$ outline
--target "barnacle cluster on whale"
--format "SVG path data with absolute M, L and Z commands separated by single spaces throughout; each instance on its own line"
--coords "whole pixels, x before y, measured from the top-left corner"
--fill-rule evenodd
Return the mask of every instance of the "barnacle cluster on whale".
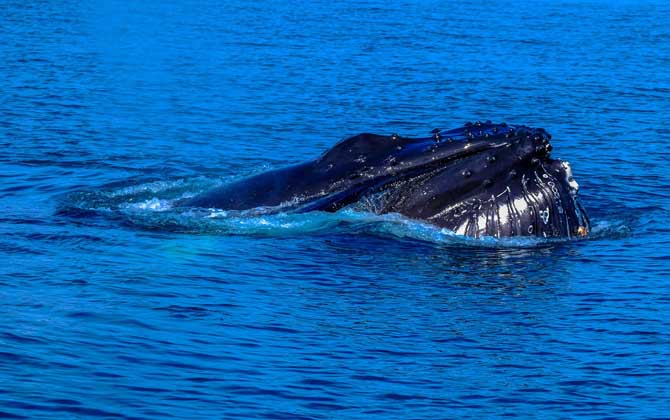
M 293 203 L 289 210 L 300 212 L 318 210 L 331 212 L 360 201 L 376 203 L 370 210 L 379 213 L 398 213 L 436 225 L 469 237 L 499 237 L 530 236 L 567 238 L 586 236 L 590 228 L 589 219 L 578 198 L 579 185 L 575 180 L 568 162 L 551 158 L 551 135 L 543 129 L 519 125 L 495 124 L 487 121 L 470 123 L 452 130 L 433 129 L 430 137 L 420 138 L 403 137 L 397 134 L 383 135 L 364 133 L 342 141 L 312 161 L 266 172 L 219 187 L 182 202 L 182 206 L 239 210 Z

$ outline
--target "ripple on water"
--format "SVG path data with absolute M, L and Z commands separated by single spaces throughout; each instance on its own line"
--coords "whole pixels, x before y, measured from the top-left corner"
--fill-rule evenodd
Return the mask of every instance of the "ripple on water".
M 211 209 L 187 209 L 175 207 L 175 203 L 182 199 L 192 197 L 214 186 L 222 185 L 223 180 L 198 177 L 194 179 L 181 179 L 173 181 L 157 181 L 128 185 L 114 189 L 71 193 L 61 200 L 59 214 L 76 217 L 100 215 L 126 223 L 141 229 L 188 233 L 250 235 L 275 237 L 311 234 L 321 234 L 326 232 L 372 234 L 401 238 L 407 238 L 440 244 L 456 244 L 464 246 L 487 247 L 532 247 L 564 241 L 560 239 L 522 238 L 486 238 L 474 239 L 465 237 L 420 221 L 410 219 L 398 214 L 374 214 L 365 210 L 365 204 L 356 204 L 335 213 L 320 212 L 292 213 L 293 203 L 274 207 L 235 211 Z M 589 239 L 611 239 L 624 237 L 630 234 L 631 229 L 625 221 L 612 220 L 595 220 Z

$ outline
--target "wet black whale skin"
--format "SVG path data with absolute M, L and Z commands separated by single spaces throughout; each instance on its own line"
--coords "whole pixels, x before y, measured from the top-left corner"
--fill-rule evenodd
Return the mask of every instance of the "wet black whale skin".
M 589 229 L 589 220 L 577 197 L 576 183 L 566 162 L 550 158 L 550 136 L 544 129 L 478 122 L 450 130 L 433 130 L 432 136 L 424 138 L 408 138 L 392 135 L 361 134 L 347 139 L 337 144 L 315 160 L 263 173 L 217 188 L 185 201 L 182 206 L 240 210 L 289 204 L 281 207 L 301 211 L 319 210 L 332 212 L 366 197 L 374 199 L 374 211 L 378 213 L 395 212 L 473 237 L 489 236 L 498 237 L 526 236 L 557 237 L 583 236 Z

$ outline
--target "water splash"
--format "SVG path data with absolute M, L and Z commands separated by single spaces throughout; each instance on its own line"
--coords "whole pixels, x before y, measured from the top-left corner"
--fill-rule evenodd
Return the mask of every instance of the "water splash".
M 335 233 L 365 234 L 393 238 L 411 239 L 436 244 L 456 244 L 462 246 L 489 247 L 535 247 L 545 244 L 565 241 L 565 239 L 546 239 L 531 237 L 501 238 L 487 237 L 476 239 L 457 234 L 452 231 L 394 213 L 375 214 L 375 201 L 384 197 L 366 197 L 360 202 L 334 213 L 316 211 L 305 213 L 290 212 L 296 207 L 296 203 L 287 203 L 274 207 L 262 207 L 246 210 L 227 210 L 179 207 L 179 202 L 231 180 L 198 177 L 190 179 L 153 181 L 101 190 L 73 193 L 64 198 L 59 208 L 59 214 L 69 216 L 96 215 L 119 220 L 135 228 L 183 233 L 233 235 L 247 235 L 273 237 L 312 234 Z M 625 236 L 631 231 L 625 223 L 614 221 L 596 221 L 590 240 Z

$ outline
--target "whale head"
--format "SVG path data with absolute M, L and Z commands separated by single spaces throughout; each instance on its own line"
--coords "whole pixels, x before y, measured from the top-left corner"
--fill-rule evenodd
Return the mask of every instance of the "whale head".
M 363 134 L 348 139 L 331 149 L 316 161 L 316 167 L 342 173 L 340 181 L 345 191 L 363 191 L 359 195 L 374 203 L 374 210 L 381 213 L 396 212 L 449 229 L 459 234 L 474 237 L 492 236 L 497 237 L 526 236 L 555 237 L 584 237 L 590 229 L 589 219 L 578 198 L 579 187 L 568 162 L 552 158 L 551 136 L 542 128 L 476 122 L 454 130 L 434 130 L 430 138 L 409 138 Z M 349 203 L 350 199 L 331 202 L 331 209 Z

